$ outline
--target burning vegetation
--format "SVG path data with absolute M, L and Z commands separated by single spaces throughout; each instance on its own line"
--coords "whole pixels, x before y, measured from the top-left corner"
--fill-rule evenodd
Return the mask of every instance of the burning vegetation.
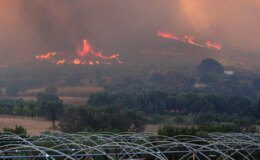
M 186 35 L 182 36 L 178 36 L 174 34 L 166 32 L 160 31 L 158 31 L 157 34 L 157 36 L 162 37 L 160 38 L 170 39 L 182 42 L 187 43 L 191 45 L 199 46 L 200 47 L 207 48 L 211 49 L 218 50 L 218 51 L 222 49 L 222 45 L 220 44 L 209 41 L 204 42 L 200 42 L 195 38 L 191 36 Z
M 65 54 L 61 53 L 54 52 L 50 52 L 43 54 L 37 55 L 34 57 L 38 60 L 45 60 L 58 65 L 68 64 L 81 65 L 88 65 L 111 64 L 119 64 L 123 63 L 119 58 L 120 55 L 118 53 L 114 53 L 108 56 L 105 55 L 101 52 L 103 51 L 95 51 L 93 47 L 90 44 L 87 39 L 84 39 L 82 43 L 82 47 L 77 49 L 76 53 L 71 56 L 65 56 Z

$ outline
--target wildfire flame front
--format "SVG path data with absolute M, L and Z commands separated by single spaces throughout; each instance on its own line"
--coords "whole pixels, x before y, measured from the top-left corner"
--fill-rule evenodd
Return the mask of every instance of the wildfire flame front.
M 74 54 L 74 58 L 70 59 L 63 57 L 63 54 L 61 53 L 54 52 L 50 52 L 43 54 L 37 55 L 34 57 L 38 60 L 46 60 L 50 62 L 54 63 L 58 65 L 68 64 L 81 65 L 94 65 L 107 64 L 111 64 L 116 63 L 121 64 L 122 62 L 119 58 L 120 55 L 117 53 L 107 56 L 106 56 L 100 51 L 96 52 L 90 44 L 87 39 L 84 39 L 82 43 L 82 46 L 79 50 L 78 48 L 76 54 Z
M 199 46 L 200 47 L 207 48 L 211 49 L 218 50 L 218 51 L 222 49 L 222 45 L 220 44 L 209 41 L 205 42 L 199 42 L 193 37 L 186 35 L 182 37 L 180 37 L 171 33 L 159 31 L 157 32 L 157 36 L 162 38 L 175 40 L 178 41 L 179 41 L 190 44 L 191 45 Z

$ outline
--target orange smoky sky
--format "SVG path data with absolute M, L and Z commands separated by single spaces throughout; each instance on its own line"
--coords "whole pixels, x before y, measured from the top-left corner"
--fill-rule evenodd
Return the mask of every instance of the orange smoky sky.
M 87 38 L 98 48 L 106 48 L 119 49 L 145 45 L 149 41 L 156 36 L 157 30 L 163 30 L 180 34 L 188 34 L 193 35 L 201 39 L 210 39 L 221 43 L 225 46 L 248 51 L 260 51 L 259 41 L 260 33 L 260 4 L 259 0 L 151 0 L 131 0 L 127 1 L 117 0 L 35 0 L 0 0 L 0 59 L 1 63 L 10 61 L 25 60 L 38 53 L 52 51 L 74 51 L 76 46 L 83 38 Z
M 260 48 L 259 42 L 260 30 L 260 0 L 181 0 L 180 2 L 181 14 L 190 26 L 187 30 L 197 34 L 205 36 L 214 37 L 225 43 L 238 47 L 241 49 L 250 50 L 259 50 Z

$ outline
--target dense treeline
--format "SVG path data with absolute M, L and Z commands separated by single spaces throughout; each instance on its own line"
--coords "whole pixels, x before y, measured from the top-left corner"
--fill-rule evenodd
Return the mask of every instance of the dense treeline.
M 205 93 L 217 93 L 230 96 L 238 95 L 249 96 L 255 98 L 259 89 L 260 82 L 259 79 L 260 75 L 247 72 L 241 69 L 227 68 L 223 66 L 216 60 L 207 58 L 205 59 L 200 58 L 196 63 L 189 67 L 181 65 L 178 67 L 171 63 L 165 66 L 157 65 L 149 65 L 139 68 L 134 65 L 127 64 L 104 66 L 74 66 L 68 65 L 60 66 L 56 66 L 52 64 L 29 64 L 7 69 L 0 70 L 0 92 L 0 97 L 17 97 L 21 93 L 29 89 L 42 88 L 52 84 L 59 87 L 70 86 L 85 86 L 92 85 L 104 87 L 106 91 L 112 92 L 125 91 L 123 92 L 138 91 L 141 89 L 146 89 L 167 90 L 176 93 L 184 92 Z M 234 74 L 229 75 L 225 74 L 225 70 L 230 70 Z M 202 85 L 203 86 L 197 88 L 196 85 Z
M 71 107 L 64 111 L 60 120 L 60 126 L 62 131 L 66 132 L 70 132 L 89 131 L 113 131 L 117 132 L 128 131 L 142 131 L 144 126 L 143 127 L 143 122 L 144 122 L 142 114 L 139 114 L 135 112 L 129 110 L 123 107 L 107 107 L 103 108 L 81 107 Z
M 10 115 L 21 116 L 28 116 L 33 117 L 42 116 L 40 110 L 40 106 L 36 105 L 36 103 L 34 102 L 27 102 L 21 99 L 17 100 L 5 99 L 0 99 L 0 114 Z
M 225 113 L 235 115 L 252 116 L 259 117 L 259 110 L 260 110 L 258 102 L 255 100 L 247 97 L 239 96 L 228 97 L 220 95 L 214 94 L 195 94 L 191 93 L 179 94 L 172 94 L 167 92 L 159 91 L 141 91 L 137 93 L 109 93 L 105 92 L 91 95 L 88 101 L 88 105 L 95 107 L 122 106 L 126 107 L 130 110 L 135 111 L 141 111 L 145 113 L 152 114 L 156 114 L 160 113 L 163 114 L 171 112 L 177 112 L 181 114 L 193 114 L 210 112 L 217 113 Z M 62 103 L 58 96 L 54 95 L 43 94 L 39 94 L 37 98 L 37 102 L 30 101 L 32 102 L 25 101 L 21 99 L 17 100 L 4 99 L 0 99 L 0 114 L 16 115 L 25 116 L 41 116 L 44 110 L 49 110 L 40 107 L 43 106 L 50 105 L 61 106 L 56 108 L 62 108 Z
M 216 94 L 196 94 L 190 93 L 176 94 L 160 91 L 146 91 L 123 93 L 107 93 L 107 92 L 91 95 L 88 102 L 85 106 L 78 107 L 74 106 L 65 106 L 56 94 L 56 90 L 49 88 L 43 93 L 38 94 L 36 102 L 26 102 L 22 100 L 12 100 L 0 99 L 0 113 L 2 114 L 26 116 L 42 116 L 48 118 L 53 122 L 53 126 L 56 127 L 55 121 L 59 120 L 61 130 L 67 132 L 74 132 L 87 130 L 90 131 L 141 131 L 143 128 L 145 123 L 158 123 L 166 116 L 178 115 L 174 120 L 176 124 L 185 124 L 184 116 L 188 116 L 192 118 L 192 122 L 187 125 L 197 125 L 199 126 L 225 124 L 236 124 L 240 129 L 259 123 L 260 115 L 260 101 L 241 96 L 236 96 L 228 97 Z M 155 116 L 159 115 L 161 120 Z
M 53 126 L 55 126 L 55 122 L 58 118 L 61 115 L 59 115 L 62 111 L 64 109 L 64 105 L 62 101 L 57 95 L 53 94 L 43 93 L 39 93 L 36 98 L 37 98 L 37 101 L 25 101 L 22 99 L 17 100 L 7 99 L 0 99 L 0 114 L 5 115 L 21 116 L 36 117 L 40 116 L 49 119 L 53 122 Z
M 200 136 L 208 134 L 206 133 L 219 132 L 225 133 L 232 132 L 238 132 L 236 133 L 247 132 L 252 133 L 259 132 L 259 129 L 258 129 L 254 127 L 250 127 L 241 128 L 240 126 L 232 124 L 225 124 L 223 125 L 215 124 L 213 125 L 204 125 L 196 127 L 182 127 L 166 126 L 159 128 L 158 133 L 160 135 L 168 136 L 185 135 L 195 135 Z
M 208 112 L 219 113 L 225 113 L 233 115 L 236 114 L 238 115 L 259 117 L 258 112 L 260 107 L 256 100 L 241 96 L 235 96 L 229 97 L 216 94 L 196 94 L 192 93 L 176 94 L 172 94 L 167 92 L 159 91 L 141 91 L 134 93 L 101 93 L 95 94 L 90 96 L 88 103 L 89 105 L 97 107 L 112 106 L 120 105 L 125 106 L 131 110 L 140 111 L 151 114 L 163 113 L 176 112 L 184 114 L 195 114 Z
M 206 113 L 202 113 L 198 114 L 193 117 L 193 124 L 196 125 L 207 125 L 229 123 L 235 124 L 242 127 L 250 126 L 253 124 L 260 123 L 259 118 L 253 116 L 247 115 L 244 116 L 235 114 L 231 115 L 229 115 L 225 113 L 213 113 L 210 112 Z

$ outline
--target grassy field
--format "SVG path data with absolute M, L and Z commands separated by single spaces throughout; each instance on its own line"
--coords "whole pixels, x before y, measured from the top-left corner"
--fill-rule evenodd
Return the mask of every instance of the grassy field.
M 10 128 L 14 128 L 17 125 L 21 125 L 27 129 L 28 134 L 33 135 L 40 134 L 41 132 L 48 131 L 56 131 L 50 128 L 52 128 L 52 125 L 51 121 L 46 120 L 42 119 L 38 119 L 26 117 L 22 117 L 4 116 L 0 116 L 0 130 L 1 130 L 6 127 Z
M 92 94 L 102 92 L 105 90 L 101 87 L 59 87 L 58 90 L 58 96 L 63 100 L 64 104 L 81 105 L 85 105 L 87 102 L 89 95 Z M 17 99 L 21 98 L 25 100 L 26 101 L 35 101 L 36 99 L 36 95 L 41 92 L 44 92 L 44 88 L 38 88 L 34 89 L 30 89 L 23 92 L 20 92 L 17 97 L 6 97 L 12 99 Z
M 86 97 L 67 97 L 61 96 L 63 97 L 60 97 L 63 101 L 64 104 L 70 104 L 80 106 L 86 105 L 87 103 L 88 98 Z

